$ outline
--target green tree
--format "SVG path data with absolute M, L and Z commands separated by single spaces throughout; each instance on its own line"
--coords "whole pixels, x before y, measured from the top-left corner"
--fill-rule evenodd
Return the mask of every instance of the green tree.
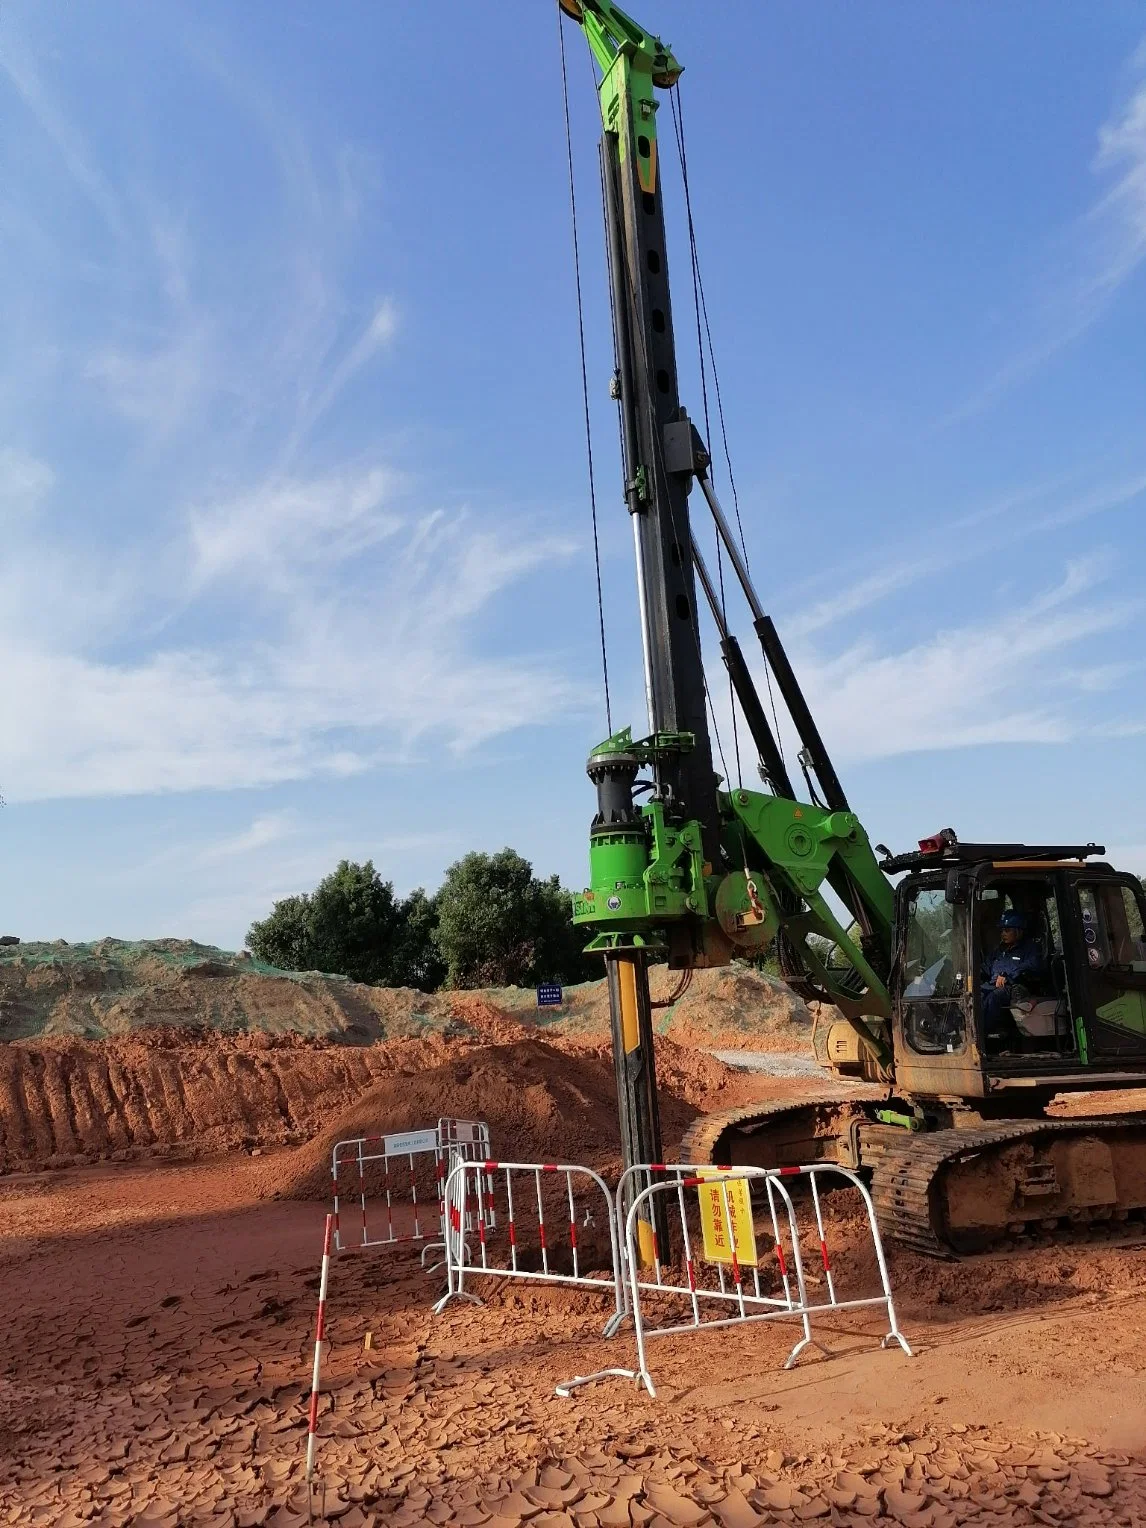
M 276 902 L 268 918 L 253 924 L 248 933 L 248 947 L 259 958 L 287 970 L 315 970 L 342 975 L 367 984 L 431 987 L 439 985 L 445 970 L 433 939 L 435 906 L 420 888 L 404 900 L 395 899 L 392 882 L 383 881 L 371 860 L 362 865 L 344 860 L 311 893 L 292 896 Z
M 436 939 L 438 923 L 437 897 L 429 897 L 422 888 L 417 888 L 398 905 L 399 926 L 393 949 L 390 985 L 411 987 L 426 991 L 436 990 L 445 980 L 447 968 Z
M 275 902 L 267 919 L 253 923 L 247 934 L 247 946 L 258 959 L 284 970 L 316 970 L 310 924 L 310 897 L 304 894 L 287 897 Z
M 508 847 L 495 854 L 472 852 L 448 868 L 437 898 L 438 914 L 437 942 L 447 967 L 447 983 L 454 988 L 533 984 L 548 980 L 572 982 L 600 975 L 600 963 L 581 954 L 586 937 L 572 926 L 570 899 L 556 876 L 543 880 L 534 876 L 530 862 Z

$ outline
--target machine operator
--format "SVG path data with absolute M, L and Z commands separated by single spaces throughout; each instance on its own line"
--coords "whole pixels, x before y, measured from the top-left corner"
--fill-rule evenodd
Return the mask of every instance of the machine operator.
M 1014 910 L 1004 912 L 1000 920 L 1000 944 L 984 962 L 981 972 L 981 992 L 984 1026 L 987 1039 L 998 1043 L 999 1049 L 1006 1050 L 1019 1043 L 1020 1033 L 1010 1011 L 1015 987 L 1021 987 L 1032 997 L 1040 994 L 1046 979 L 1046 961 L 1036 941 L 1028 936 L 1025 917 Z

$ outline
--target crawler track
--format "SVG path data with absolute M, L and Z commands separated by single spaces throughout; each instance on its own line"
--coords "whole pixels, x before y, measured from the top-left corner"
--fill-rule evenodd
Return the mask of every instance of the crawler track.
M 869 1179 L 882 1232 L 923 1254 L 940 1259 L 971 1255 L 1026 1229 L 1045 1228 L 1058 1222 L 1076 1225 L 1146 1208 L 1146 1117 L 1133 1115 L 1061 1119 L 1002 1120 L 967 1129 L 912 1132 L 870 1118 L 878 1100 L 834 1093 L 803 1100 L 760 1103 L 697 1118 L 682 1142 L 682 1159 L 699 1164 L 787 1165 L 797 1160 L 854 1162 L 854 1143 L 858 1139 L 860 1167 Z M 1128 1187 L 1092 1205 L 1084 1194 L 1072 1199 L 1068 1185 L 1058 1185 L 1044 1196 L 1021 1193 L 1022 1170 L 1004 1155 L 1008 1148 L 1030 1146 L 1029 1160 L 1045 1167 L 1057 1142 L 1083 1138 L 1118 1152 L 1122 1163 L 1141 1152 L 1143 1167 L 1127 1176 Z M 975 1198 L 977 1163 L 981 1168 L 985 1202 L 994 1196 L 993 1208 L 978 1225 L 966 1219 L 967 1190 Z M 963 1223 L 953 1225 L 949 1202 L 953 1187 L 964 1192 Z M 1008 1205 L 1002 1224 L 998 1212 L 1001 1191 Z
M 860 1129 L 861 1165 L 870 1172 L 872 1193 L 882 1231 L 928 1256 L 949 1258 L 967 1255 L 1007 1236 L 1007 1228 L 985 1227 L 961 1246 L 951 1239 L 946 1213 L 946 1181 L 954 1167 L 1019 1143 L 1042 1146 L 1066 1136 L 1110 1137 L 1128 1129 L 1144 1133 L 1142 1119 L 1127 1115 L 1064 1120 L 997 1121 L 972 1130 L 954 1129 L 911 1135 L 894 1127 L 866 1124 Z M 1046 1205 L 1030 1204 L 1014 1210 L 1014 1222 L 1040 1224 L 1048 1214 L 1053 1221 L 1060 1215 L 1053 1203 Z M 1141 1208 L 1136 1204 L 1119 1208 Z
M 683 1161 L 700 1165 L 715 1164 L 720 1165 L 735 1164 L 772 1165 L 755 1154 L 744 1156 L 736 1149 L 744 1142 L 759 1137 L 762 1146 L 778 1132 L 769 1126 L 780 1128 L 806 1114 L 813 1115 L 836 1107 L 842 1113 L 850 1104 L 862 1112 L 864 1100 L 835 1091 L 794 1101 L 789 1099 L 755 1103 L 737 1108 L 698 1116 L 682 1139 L 681 1154 Z M 838 1154 L 833 1150 L 830 1156 L 835 1160 Z

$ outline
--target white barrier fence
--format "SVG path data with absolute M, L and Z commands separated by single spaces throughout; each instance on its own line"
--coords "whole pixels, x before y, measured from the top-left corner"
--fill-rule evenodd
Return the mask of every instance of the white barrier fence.
M 637 1348 L 637 1369 L 612 1368 L 562 1383 L 558 1395 L 606 1376 L 630 1377 L 655 1395 L 646 1346 L 652 1337 L 751 1322 L 783 1320 L 797 1322 L 801 1333 L 783 1365 L 790 1369 L 809 1346 L 829 1351 L 813 1332 L 813 1319 L 869 1308 L 883 1310 L 888 1324 L 880 1346 L 898 1345 L 910 1356 L 911 1350 L 898 1325 L 871 1194 L 854 1172 L 831 1164 L 783 1168 L 698 1169 L 685 1163 L 632 1167 L 622 1177 L 613 1197 L 600 1175 L 581 1165 L 484 1162 L 458 1162 L 447 1182 L 446 1293 L 434 1308 L 437 1313 L 455 1298 L 481 1303 L 465 1286 L 467 1278 L 488 1276 L 611 1291 L 615 1307 L 603 1333 L 609 1337 L 631 1316 Z M 825 1178 L 859 1194 L 875 1262 L 875 1292 L 842 1291 L 827 1241 L 821 1193 Z M 611 1270 L 586 1271 L 579 1244 L 575 1181 L 590 1201 L 585 1221 L 595 1225 L 594 1209 L 607 1227 Z M 479 1195 L 482 1178 L 497 1185 L 498 1232 L 479 1220 L 475 1253 L 465 1235 L 464 1209 Z M 668 1263 L 652 1229 L 654 1199 L 664 1198 L 674 1252 Z M 798 1207 L 790 1190 L 799 1179 L 808 1192 Z M 811 1267 L 804 1254 L 810 1243 L 815 1250 Z M 751 1199 L 756 1187 L 762 1226 Z M 553 1185 L 546 1210 L 545 1183 Z
M 351 1247 L 382 1247 L 411 1242 L 424 1243 L 423 1253 L 445 1245 L 445 1185 L 450 1168 L 458 1161 L 488 1158 L 490 1145 L 487 1123 L 442 1117 L 435 1128 L 354 1138 L 335 1143 L 332 1154 L 334 1245 L 339 1253 Z M 470 1232 L 478 1224 L 493 1224 L 493 1200 L 478 1182 L 474 1199 L 464 1206 L 463 1221 Z M 347 1198 L 356 1207 L 345 1219 L 355 1219 L 356 1240 L 342 1220 Z
M 571 1164 L 498 1162 L 487 1160 L 457 1162 L 450 1173 L 445 1192 L 447 1220 L 446 1241 L 447 1292 L 433 1309 L 438 1312 L 457 1297 L 478 1305 L 482 1302 L 464 1286 L 468 1277 L 485 1276 L 590 1289 L 611 1296 L 614 1308 L 604 1332 L 611 1336 L 626 1313 L 622 1257 L 611 1190 L 600 1175 L 587 1167 Z M 484 1188 L 488 1217 L 478 1219 L 476 1241 L 466 1236 L 465 1208 Z
M 855 1172 L 832 1164 L 782 1168 L 699 1169 L 686 1163 L 630 1168 L 617 1188 L 615 1215 L 625 1220 L 624 1255 L 627 1307 L 636 1337 L 638 1369 L 627 1372 L 655 1396 L 646 1345 L 652 1337 L 751 1322 L 786 1320 L 799 1322 L 802 1333 L 783 1366 L 791 1368 L 810 1345 L 829 1351 L 813 1334 L 813 1318 L 868 1308 L 883 1308 L 888 1325 L 880 1346 L 898 1345 L 910 1357 L 912 1351 L 898 1326 L 882 1243 L 870 1194 Z M 863 1295 L 840 1290 L 825 1231 L 820 1183 L 834 1177 L 860 1196 L 875 1258 L 878 1292 Z M 647 1228 L 654 1199 L 665 1198 L 672 1236 L 680 1250 L 669 1267 Z M 760 1251 L 751 1191 L 755 1184 L 768 1208 L 764 1232 L 772 1246 Z M 803 1218 L 788 1189 L 794 1179 L 803 1180 L 809 1191 Z M 560 1395 L 618 1370 L 577 1378 L 557 1388 Z M 809 1268 L 803 1249 L 813 1241 L 820 1268 Z M 653 1268 L 642 1267 L 642 1239 L 646 1258 L 651 1250 Z
M 814 1322 L 849 1311 L 883 1308 L 888 1326 L 879 1345 L 912 1351 L 898 1324 L 871 1194 L 853 1171 L 831 1164 L 778 1168 L 699 1168 L 688 1163 L 631 1167 L 613 1193 L 598 1172 L 579 1164 L 497 1162 L 488 1158 L 488 1129 L 483 1123 L 442 1119 L 434 1130 L 340 1141 L 334 1152 L 335 1209 L 326 1222 L 308 1426 L 307 1481 L 313 1478 L 330 1247 L 343 1250 L 338 1228 L 340 1166 L 358 1168 L 362 1247 L 420 1241 L 445 1247 L 447 1290 L 433 1308 L 440 1313 L 454 1298 L 482 1304 L 465 1282 L 480 1277 L 573 1287 L 605 1295 L 613 1306 L 602 1335 L 611 1337 L 632 1318 L 638 1368 L 611 1367 L 557 1385 L 558 1396 L 605 1377 L 629 1378 L 655 1396 L 647 1345 L 652 1338 L 764 1321 L 793 1320 L 802 1332 L 783 1365 L 790 1369 L 810 1345 L 829 1352 L 814 1334 Z M 874 1258 L 877 1293 L 854 1293 L 844 1287 L 865 1257 L 853 1239 L 840 1268 L 828 1249 L 821 1185 L 832 1178 L 859 1195 Z M 378 1175 L 386 1211 L 386 1235 L 370 1236 L 365 1183 L 370 1173 Z M 656 1199 L 664 1200 L 670 1248 L 659 1246 L 652 1228 Z M 418 1197 L 418 1172 L 428 1176 L 428 1192 Z M 395 1184 L 391 1164 L 400 1162 L 403 1182 Z M 819 1266 L 804 1257 L 814 1244 Z M 808 1192 L 792 1197 L 796 1179 Z M 433 1229 L 441 1241 L 427 1242 Z

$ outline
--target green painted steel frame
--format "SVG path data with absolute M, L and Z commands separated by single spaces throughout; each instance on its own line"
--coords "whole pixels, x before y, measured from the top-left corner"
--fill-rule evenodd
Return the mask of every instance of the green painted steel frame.
M 617 134 L 621 159 L 630 151 L 630 136 L 634 136 L 641 189 L 651 192 L 655 189 L 657 173 L 656 113 L 658 106 L 653 87 L 672 88 L 684 69 L 666 45 L 610 0 L 580 0 L 580 22 L 591 51 L 603 73 L 599 89 L 602 119 L 606 132 Z

